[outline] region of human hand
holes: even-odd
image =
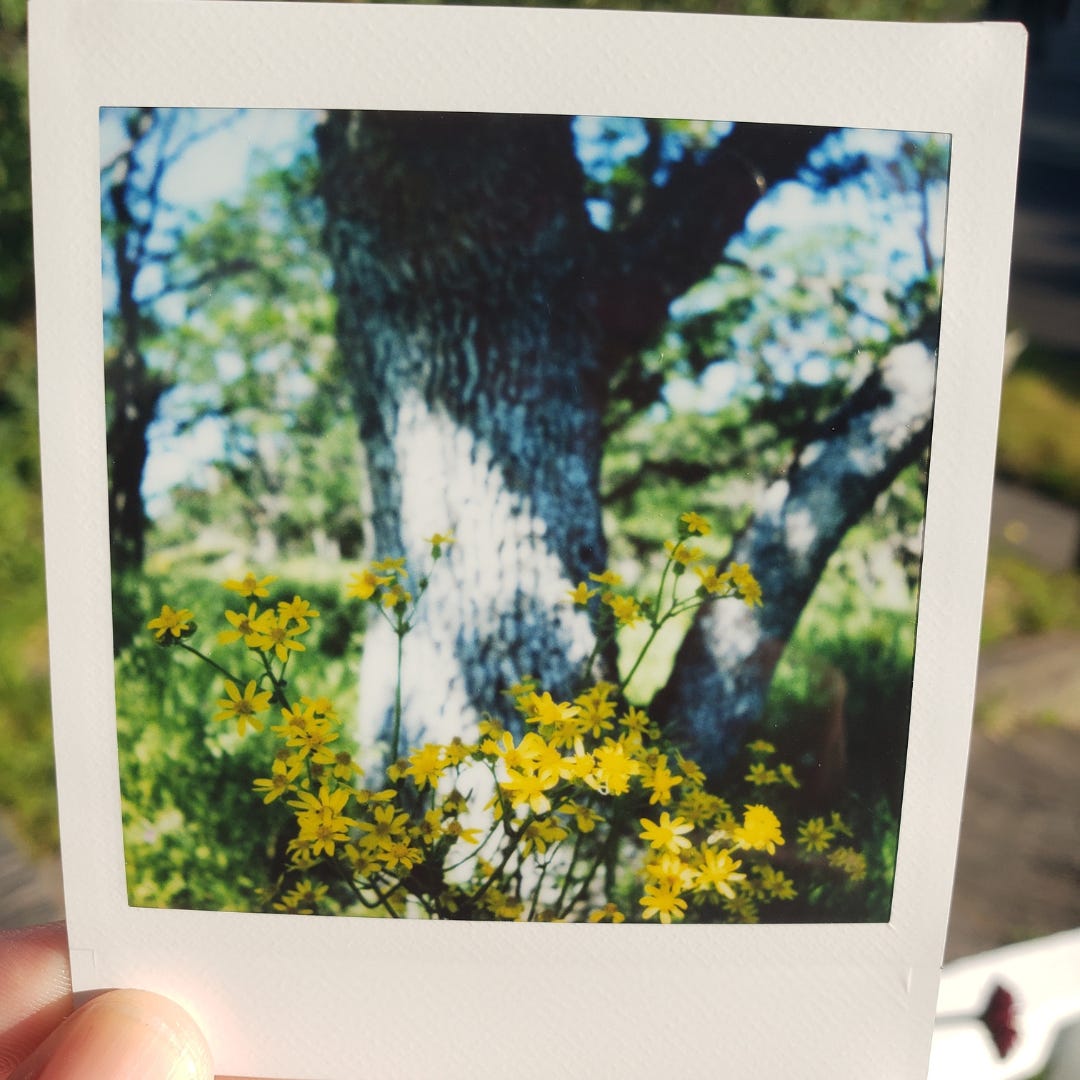
[[[188,1014],[171,1000],[146,991],[125,989],[103,992],[76,1008],[72,995],[65,926],[60,923],[11,931],[0,931],[0,1080],[196,1080],[214,1080],[210,1053],[204,1037]]]

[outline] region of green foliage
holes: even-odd
[[[1033,346],[1024,353],[1004,383],[998,442],[998,469],[1004,475],[1080,508],[1080,366],[1076,355],[1063,355]]]
[[[1073,572],[1051,573],[1014,556],[992,552],[989,559],[984,603],[981,641],[986,646],[1012,637],[1061,629],[1080,629],[1080,574]]]
[[[117,619],[138,625],[133,640],[116,659],[117,723],[124,832],[129,895],[136,906],[259,911],[258,890],[267,889],[283,863],[291,815],[280,803],[265,807],[251,783],[265,773],[276,743],[269,731],[240,738],[224,723],[213,720],[214,702],[224,696],[222,674],[192,656],[159,647],[145,628],[146,617],[170,597],[196,613],[198,628],[192,643],[212,657],[224,655],[215,640],[218,630],[229,628],[222,615],[224,609],[246,610],[247,602],[222,590],[221,582],[178,567],[169,578],[129,576],[114,607]],[[312,629],[311,653],[296,684],[296,694],[335,693],[344,710],[355,710],[355,674],[352,660],[344,661],[342,637],[354,641],[357,621],[342,604],[340,588],[282,578],[281,595],[302,592],[323,613]]]
[[[1,0],[0,5],[0,253],[0,319],[15,319],[28,313],[33,299],[30,180],[27,92],[26,49],[26,0]]]
[[[911,338],[938,307],[939,268],[929,243],[931,195],[940,193],[946,177],[948,145],[934,136],[897,137],[894,147],[877,155],[852,151],[842,135],[814,153],[800,180],[805,201],[822,215],[807,213],[805,225],[788,218],[784,229],[768,223],[767,212],[775,190],[754,211],[760,223],[735,241],[713,271],[672,305],[672,318],[662,339],[615,375],[605,427],[607,435],[602,484],[603,499],[620,529],[610,529],[615,557],[640,558],[657,543],[655,522],[665,520],[673,507],[690,503],[709,515],[726,535],[736,534],[747,523],[753,502],[770,480],[783,476],[801,447],[826,433],[828,420],[892,346]],[[618,228],[644,179],[718,137],[712,125],[646,121],[634,137],[645,148],[621,161],[623,172],[609,169],[601,152],[588,163],[592,196],[613,206],[612,228]],[[877,508],[873,544],[891,543],[913,586],[918,572],[919,531],[924,510],[925,472],[908,470]],[[872,225],[865,231],[853,224],[869,206]],[[623,125],[611,124],[607,136],[629,138]]]
[[[42,549],[33,329],[29,324],[15,328],[0,324],[0,506],[0,579],[4,584],[4,602],[0,609],[0,745],[4,745],[5,782],[0,788],[0,803],[14,811],[18,827],[34,848],[47,851],[56,848],[57,829],[48,683],[48,655],[44,606],[44,565]]]
[[[188,209],[162,260],[156,230],[170,227],[155,181],[211,132],[235,121],[235,115],[212,120],[175,109],[132,113],[127,126],[137,134],[124,152],[132,167],[118,170],[111,190],[123,195],[121,212],[113,196],[103,202],[103,224],[120,282],[125,260],[135,279],[107,314],[110,364],[129,354],[132,340],[146,376],[138,381],[123,372],[109,382],[110,441],[122,418],[139,413],[143,427],[132,439],[146,444],[152,422],[159,425],[158,437],[181,447],[184,437],[220,446],[212,455],[213,480],[174,489],[166,506],[151,507],[157,531],[152,548],[177,544],[204,530],[281,554],[308,553],[330,546],[354,556],[363,537],[358,508],[357,432],[334,347],[335,308],[327,261],[321,247],[321,209],[315,195],[317,168],[313,154],[302,152],[283,169],[265,161],[253,161],[254,174],[242,196],[203,210]],[[152,297],[140,283],[160,272],[162,283]],[[162,391],[152,402],[145,388],[152,384]]]

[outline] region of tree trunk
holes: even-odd
[[[141,488],[148,454],[148,431],[156,416],[159,400],[170,384],[150,371],[138,347],[126,342],[118,355],[106,364],[105,377],[110,406],[107,440],[109,451],[109,510],[112,568],[114,573],[141,568],[144,558],[147,521]]]
[[[129,142],[117,159],[106,192],[112,215],[109,230],[103,230],[103,237],[110,237],[116,280],[115,346],[105,363],[105,380],[109,410],[107,441],[109,452],[109,505],[112,570],[115,574],[143,566],[147,522],[141,488],[148,454],[148,431],[155,418],[160,399],[170,383],[148,366],[142,340],[151,319],[136,297],[136,283],[145,259],[145,247],[156,212],[163,162],[155,169],[155,180],[147,192],[133,190],[136,155],[159,121],[154,109],[138,109],[128,119]]]
[[[731,560],[749,564],[762,586],[764,605],[755,609],[730,599],[702,608],[678,653],[671,678],[654,703],[653,713],[667,731],[711,776],[721,770],[741,744],[748,727],[762,715],[774,669],[828,561],[846,533],[871,507],[904,467],[916,460],[929,444],[935,374],[936,324],[916,340],[895,347],[845,404],[824,423],[819,434],[803,446],[787,475],[770,485],[750,525],[734,544]]]
[[[430,534],[452,530],[458,541],[435,568],[403,654],[403,745],[468,734],[481,713],[510,716],[505,690],[529,673],[560,698],[569,694],[595,639],[588,618],[568,602],[567,591],[606,560],[598,492],[603,386],[598,372],[596,333],[582,306],[591,240],[569,118],[335,112],[319,130],[328,244],[339,302],[338,336],[361,427],[376,557],[406,556],[415,576],[430,565]],[[385,621],[370,613],[361,672],[361,734],[368,743],[389,733],[394,695],[396,641]]]
[[[568,603],[568,590],[606,562],[598,486],[607,382],[629,354],[655,338],[666,321],[668,304],[713,266],[767,187],[793,176],[824,132],[742,124],[702,161],[688,156],[648,197],[636,223],[620,233],[600,233],[591,226],[569,118],[357,112],[330,114],[318,133],[327,239],[338,300],[338,338],[358,417],[366,464],[375,557],[406,557],[415,575],[428,569],[431,533],[453,530],[458,542],[436,567],[404,651],[402,746],[468,734],[483,712],[513,719],[504,690],[529,673],[558,698],[569,696],[596,639],[585,614]],[[760,576],[768,603],[760,614],[733,602],[716,605],[694,625],[657,709],[708,769],[718,766],[762,707],[773,669],[827,561],[847,530],[927,443],[933,384],[933,348],[916,343],[895,350],[777,485],[733,553]],[[371,613],[361,669],[361,738],[369,747],[392,729],[397,644],[389,626]],[[613,657],[604,657],[600,673],[613,675]]]

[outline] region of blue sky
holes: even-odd
[[[188,143],[164,175],[161,193],[166,210],[159,218],[163,230],[202,216],[218,201],[238,202],[252,176],[269,164],[284,166],[311,147],[316,112],[264,110],[175,110],[170,150]],[[887,291],[920,275],[921,256],[917,241],[920,210],[911,202],[894,198],[886,204],[853,184],[819,194],[796,182],[775,187],[753,210],[746,224],[751,234],[773,229],[794,238],[804,229],[849,229],[874,239],[861,287],[870,316]],[[144,479],[144,494],[151,517],[168,507],[168,491],[177,484],[204,486],[210,479],[213,461],[223,453],[221,430],[212,422],[200,423],[181,439],[175,435],[167,395],[162,404],[160,421],[150,431],[150,452]],[[641,121],[630,118],[580,117],[573,121],[579,156],[588,174],[602,181],[618,161],[643,149],[645,136]],[[667,402],[672,408],[711,412],[750,379],[749,367],[731,359],[753,346],[736,334],[730,356],[708,367],[699,380],[676,380],[667,388]],[[814,340],[815,326],[809,322],[802,341],[792,340],[770,360],[779,379],[827,379],[831,363]],[[841,151],[893,156],[903,133],[870,131],[845,131],[835,144]],[[675,318],[704,310],[720,301],[727,286],[721,273],[672,305]],[[113,160],[124,145],[123,110],[104,109],[100,117],[102,165]],[[945,188],[939,184],[930,199],[931,251],[939,259],[944,236]],[[732,125],[698,123],[692,133],[702,146],[723,139]],[[161,301],[157,314],[168,323],[185,318],[182,296]],[[115,279],[107,258],[103,258],[105,308],[116,301]],[[140,292],[151,296],[160,286],[160,276],[152,267],[139,279]],[[597,227],[608,226],[608,207],[593,199],[587,207]],[[755,248],[736,239],[728,254],[753,264]],[[873,337],[873,319],[854,330]],[[843,251],[837,248],[835,274],[843,273]],[[165,250],[169,243],[163,231],[154,241]]]

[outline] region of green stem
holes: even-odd
[[[180,640],[179,646],[189,652],[194,654],[224,675],[231,681],[238,684],[242,679],[234,675],[226,669],[196,648]]]
[[[555,849],[553,848],[549,854],[549,859],[541,866],[541,872],[534,891],[527,921],[533,921],[537,911],[540,895],[545,877],[552,858],[553,858]]]
[[[488,890],[501,875],[513,855],[517,850],[517,844],[524,832],[535,819],[535,815],[530,811],[518,830],[506,826],[504,818],[503,824],[507,835],[507,843],[506,850],[499,864],[480,888],[469,899],[474,903],[481,899]]]
[[[666,616],[653,624],[650,634],[626,676],[621,680],[617,688],[616,693],[621,696],[632,679],[639,667],[661,628],[667,620]]]
[[[390,765],[398,760],[401,727],[402,707],[402,665],[404,632],[398,629],[397,636],[396,665],[396,677],[394,711],[391,746]]]
[[[584,833],[576,832],[569,865],[568,865],[561,889],[555,904],[555,916],[560,919],[566,914],[562,907],[571,886],[574,871],[579,855]]]

